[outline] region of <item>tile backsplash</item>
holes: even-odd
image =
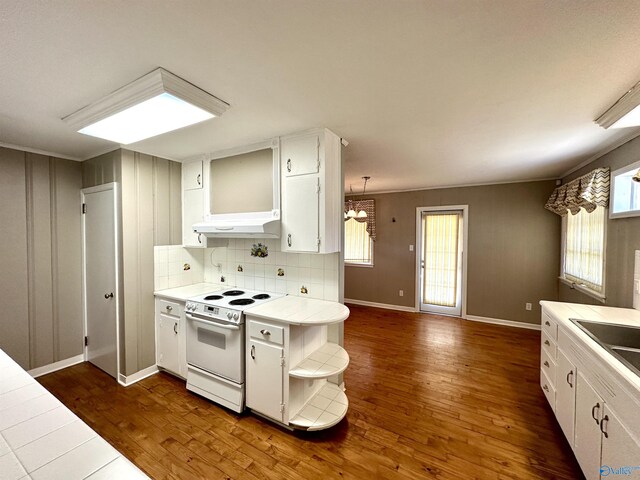
[[[172,245],[170,246],[158,246],[154,247],[154,286],[155,290],[179,287],[202,282],[204,277],[204,251],[201,249],[190,249],[184,248],[180,245]]]
[[[280,252],[280,239],[229,239],[227,246],[203,249],[188,249],[181,246],[158,246],[154,248],[155,290],[178,287],[201,282],[222,283],[232,287],[260,290],[334,301],[339,301],[339,254],[309,254]],[[252,247],[259,243],[267,246],[267,257],[251,256]]]

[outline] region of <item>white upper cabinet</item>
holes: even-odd
[[[184,163],[182,167],[183,177],[183,190],[203,189],[203,170],[201,161],[197,161],[193,162]]]
[[[320,136],[317,134],[311,134],[290,138],[283,142],[281,155],[282,163],[282,170],[285,177],[318,173],[320,165]]]
[[[282,137],[280,145],[282,204],[281,250],[286,252],[331,253],[340,251],[341,239],[342,207],[343,203],[342,184],[341,139],[331,131],[323,129],[301,134]]]

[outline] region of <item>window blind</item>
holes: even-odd
[[[423,216],[424,260],[424,280],[423,303],[434,305],[455,307],[457,303],[458,271],[459,227],[461,219],[460,214],[436,214],[430,213]]]
[[[593,212],[589,213],[582,208],[576,215],[567,215],[565,256],[564,261],[564,274],[566,279],[577,284],[581,284],[594,291],[601,293],[603,289],[604,243],[604,229],[606,209],[599,205]]]

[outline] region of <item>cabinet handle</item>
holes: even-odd
[[[201,185],[201,174],[198,174],[197,177],[197,184],[200,185]]]
[[[112,293],[105,294],[104,297],[106,299],[113,298],[114,294],[111,292]]]
[[[607,422],[607,425],[609,420],[608,415],[605,415],[601,421],[600,424],[600,429],[603,434],[606,437],[604,438],[608,438],[608,434],[606,430],[605,429],[605,422]]]
[[[543,389],[547,392],[549,392],[549,387],[545,384],[543,387]]]
[[[197,238],[199,243],[202,244],[201,238],[201,234],[198,234]]]
[[[178,325],[178,323],[176,322],[174,323],[174,327],[173,329],[175,334],[177,335],[178,333],[177,329]]]
[[[286,163],[287,167],[286,167],[288,172],[291,172],[292,168],[291,163],[291,159],[288,159]]]
[[[550,346],[550,342],[547,340],[545,340],[544,343],[546,346]]]
[[[597,424],[599,424],[600,423],[598,418],[595,415],[595,411],[600,409],[600,405],[601,404],[597,403],[592,407],[591,415],[592,413],[592,417],[596,423]]]
[[[566,377],[566,380],[570,387],[573,388],[573,385],[570,379],[573,375],[573,370],[569,371]]]
[[[252,345],[251,348],[250,352],[252,359],[255,359],[255,345]]]
[[[261,330],[260,331],[261,334],[266,336],[270,336],[271,332],[265,329],[263,329]]]
[[[166,307],[167,312],[168,311],[172,311],[172,306],[168,305]]]
[[[545,366],[549,368],[550,366],[550,365],[548,361],[545,361],[544,363],[544,367]]]
[[[288,246],[291,247],[292,245],[292,241],[291,234],[288,234],[287,239]]]
[[[545,321],[545,325],[550,327],[551,325],[549,321]]]

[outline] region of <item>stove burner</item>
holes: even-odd
[[[246,298],[242,298],[240,299],[236,299],[229,302],[229,305],[240,306],[249,305],[256,302],[254,300]]]
[[[219,300],[223,298],[223,296],[221,295],[209,295],[205,297],[204,296],[204,300]]]
[[[258,294],[253,296],[252,298],[256,300],[262,300],[270,298],[270,295],[262,293],[263,294]]]
[[[238,296],[243,294],[246,292],[239,290],[230,290],[222,293],[222,295],[227,296]]]

